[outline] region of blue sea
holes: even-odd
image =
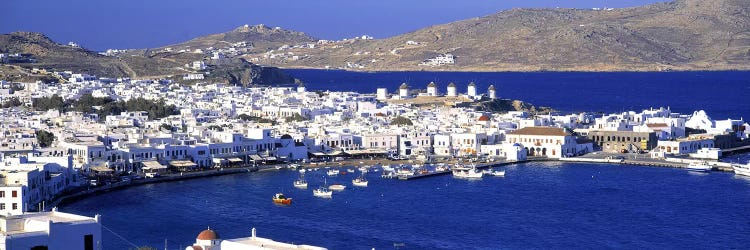
[[[125,249],[147,245],[162,249],[166,240],[170,249],[183,249],[194,242],[197,233],[209,226],[225,238],[249,237],[251,228],[257,228],[259,236],[287,242],[318,245],[334,249],[599,249],[619,248],[640,249],[747,249],[750,241],[750,180],[726,173],[693,174],[680,169],[570,163],[527,163],[505,167],[506,177],[487,177],[477,181],[455,179],[449,175],[406,181],[380,179],[377,173],[369,175],[370,185],[365,188],[351,188],[352,175],[329,178],[328,184],[339,182],[350,187],[328,199],[313,198],[311,190],[323,184],[323,172],[307,173],[310,189],[300,190],[292,187],[292,181],[299,176],[296,171],[270,171],[138,186],[90,197],[61,206],[61,211],[90,215],[102,214],[104,227],[104,249]],[[588,73],[492,73],[402,72],[368,73],[310,70],[288,70],[292,75],[303,80],[309,90],[357,91],[374,94],[376,87],[387,87],[393,93],[403,81],[415,88],[424,88],[430,80],[438,83],[442,91],[449,82],[455,82],[462,91],[470,81],[476,82],[481,93],[491,84],[495,85],[501,98],[518,99],[568,112],[617,112],[670,106],[673,111],[687,113],[704,109],[715,119],[750,117],[750,72]],[[294,199],[292,206],[276,206],[271,201],[271,195],[281,191]],[[726,160],[748,162],[750,156],[741,154]]]
[[[400,84],[406,82],[413,88],[426,89],[427,84],[432,81],[436,82],[440,91],[445,93],[445,87],[451,82],[455,82],[460,92],[465,93],[469,82],[476,82],[478,93],[485,93],[490,84],[496,86],[498,98],[519,99],[539,106],[547,106],[566,113],[577,112],[604,112],[609,113],[663,107],[670,107],[673,111],[688,114],[698,110],[705,110],[714,119],[729,119],[750,118],[750,71],[698,72],[534,72],[527,73],[511,72],[389,72],[375,73],[315,70],[286,70],[290,75],[303,81],[308,90],[354,91],[365,93],[375,93],[378,87],[385,87],[392,93],[396,93]]]
[[[297,171],[287,170],[243,174],[140,186],[87,198],[62,207],[61,211],[92,215],[101,213],[104,226],[137,246],[148,245],[162,249],[166,240],[170,249],[182,249],[193,242],[200,231],[210,226],[224,238],[249,237],[251,228],[257,228],[259,236],[287,242],[318,245],[334,249],[599,249],[619,248],[640,249],[747,249],[750,238],[750,180],[722,172],[697,174],[678,169],[629,166],[547,162],[543,163],[528,163],[505,167],[506,177],[488,177],[474,181],[454,178],[448,175],[405,181],[379,178],[379,173],[368,174],[369,186],[365,188],[352,188],[351,181],[355,174],[327,178],[327,183],[341,183],[348,186],[346,190],[334,193],[332,199],[314,198],[311,189],[323,184],[324,169],[307,174],[310,190],[293,189],[292,183],[298,176]],[[105,230],[104,235],[104,249],[127,249],[133,246]],[[271,195],[281,191],[294,199],[291,207],[272,204]]]

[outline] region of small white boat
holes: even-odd
[[[307,171],[305,169],[301,169],[297,171],[300,171],[298,172],[303,174]]]
[[[337,169],[331,169],[327,171],[327,175],[330,176],[335,176],[339,174],[341,172]]]
[[[347,169],[346,171],[350,173],[354,173],[356,171],[353,169]]]
[[[368,171],[368,166],[363,166],[357,169],[360,170],[358,171],[365,173],[369,172]]]
[[[360,177],[353,179],[352,182],[354,186],[365,187],[367,187],[368,183],[368,180],[365,179],[364,176],[360,176]]]
[[[389,165],[383,165],[382,167],[383,171],[390,172],[392,172],[394,169]]]
[[[327,198],[331,198],[332,196],[332,191],[324,187],[320,187],[320,188],[313,190],[313,195],[317,197]]]
[[[501,177],[505,176],[505,170],[494,170],[496,171],[492,171],[491,174],[492,176]]]
[[[740,175],[746,176],[750,176],[750,163],[748,163],[743,165],[739,164],[732,164],[732,167],[735,174]]]
[[[347,187],[344,185],[338,184],[334,184],[329,186],[329,189],[335,191],[342,191]]]
[[[303,189],[308,187],[308,183],[303,179],[300,178],[300,179],[294,181],[294,187],[297,188],[301,188]]]
[[[689,164],[686,168],[690,171],[694,171],[703,172],[711,171],[712,167],[712,166],[709,165],[708,162],[702,161],[700,162],[693,162]]]
[[[460,178],[464,178],[475,179],[484,177],[482,172],[477,170],[474,166],[460,166],[458,165],[452,168],[452,173],[454,177]]]

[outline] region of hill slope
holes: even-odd
[[[298,60],[268,60],[262,62],[282,67],[344,67],[348,64],[364,65],[363,70],[464,70],[497,71],[575,70],[588,71],[621,70],[699,70],[750,69],[750,0],[678,0],[673,2],[661,3],[633,8],[605,10],[557,9],[513,9],[482,17],[434,26],[390,38],[378,40],[351,40],[312,49],[300,49],[292,53],[307,55]],[[436,67],[417,65],[422,61],[442,53],[451,53],[456,56],[456,64]],[[256,58],[260,55],[247,55]]]
[[[106,77],[165,77],[174,76],[178,79],[182,74],[198,72],[183,66],[194,61],[205,61],[218,71],[213,74],[208,74],[209,80],[226,82],[246,85],[255,84],[287,84],[294,83],[294,79],[275,67],[262,67],[240,59],[224,59],[219,62],[210,60],[205,54],[184,52],[171,52],[160,50],[133,50],[120,53],[116,56],[106,56],[81,48],[58,44],[42,34],[30,32],[15,32],[0,35],[0,53],[13,53],[30,54],[35,61],[31,62],[14,63],[13,65],[29,68],[33,67],[49,69],[59,71],[69,70],[78,73],[84,73]],[[2,72],[11,71],[3,69],[0,73],[0,78],[3,78]]]

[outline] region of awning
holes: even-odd
[[[277,160],[276,157],[275,157],[269,156],[271,157],[266,157],[265,160],[269,161],[273,161]]]
[[[336,156],[344,154],[340,151],[335,151],[328,154],[328,155],[332,156]]]
[[[113,172],[115,171],[111,169],[106,166],[95,166],[90,168],[92,171],[99,172]]]
[[[198,165],[190,161],[184,160],[175,160],[169,162],[169,165],[176,167],[195,167]]]
[[[326,154],[321,152],[310,152],[315,156],[326,156]]]
[[[219,158],[214,158],[212,159],[213,163],[221,163],[225,161],[225,159]]]
[[[227,160],[230,162],[234,163],[238,163],[243,161],[242,159],[238,158],[234,157],[236,158],[228,158]]]
[[[161,164],[156,161],[145,161],[141,163],[143,164],[143,170],[162,170],[167,168],[168,167]]]
[[[260,161],[264,159],[258,155],[251,155],[249,156],[251,160],[256,161]]]

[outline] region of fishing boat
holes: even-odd
[[[708,162],[702,161],[700,162],[693,162],[691,163],[686,167],[689,171],[704,172],[710,171],[712,168],[713,167],[709,165]]]
[[[354,173],[356,171],[353,169],[347,169],[346,171],[350,173]]]
[[[273,202],[279,204],[290,205],[293,199],[285,197],[284,194],[280,193],[278,193],[273,196]]]
[[[300,188],[304,189],[308,187],[308,183],[302,178],[299,179],[294,181],[294,187],[296,188]]]
[[[317,197],[327,198],[331,198],[332,196],[332,191],[325,187],[320,187],[314,190],[313,191],[313,195]]]
[[[352,180],[353,185],[356,186],[363,187],[367,187],[368,183],[368,180],[365,179],[363,175]]]
[[[494,170],[493,172],[492,170],[490,174],[493,176],[500,177],[501,177],[505,176],[505,170]]]
[[[297,171],[300,171],[298,172],[303,174],[307,171],[305,169],[301,169]]]
[[[342,191],[347,187],[344,185],[338,184],[334,184],[329,186],[329,189],[335,191]]]
[[[327,171],[327,175],[330,176],[335,176],[339,174],[341,172],[337,169],[330,169]]]
[[[480,178],[484,177],[482,172],[477,170],[474,166],[466,166],[456,165],[456,166],[452,168],[452,173],[454,177],[461,178],[466,178],[473,179]]]
[[[732,167],[735,174],[740,175],[746,176],[750,176],[750,162],[743,165],[739,164],[732,164]]]

